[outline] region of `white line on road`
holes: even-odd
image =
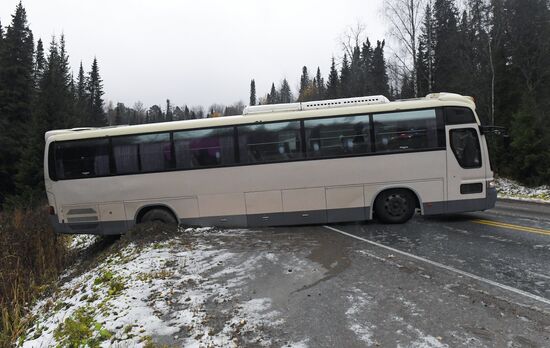
[[[474,274],[457,269],[453,267],[412,254],[360,237],[333,227],[325,225],[324,227],[336,232],[362,241],[370,244],[408,257],[431,265],[440,268],[459,274],[465,277],[471,278],[484,283],[518,294],[536,301],[541,302],[547,305],[550,305],[550,300],[540,296],[503,284],[478,276]]]

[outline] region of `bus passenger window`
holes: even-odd
[[[358,155],[371,152],[370,133],[370,124],[368,115],[362,115],[358,116],[347,116],[305,120],[304,124],[306,136],[306,149],[308,157],[329,157],[351,155]]]
[[[375,134],[375,142],[376,152],[392,152],[418,150],[438,148],[436,114],[434,109],[428,109],[426,110],[418,110],[380,114],[374,114],[373,118]]]
[[[186,169],[235,164],[235,155],[233,137],[233,127],[221,127],[208,129],[174,132],[174,141],[176,164],[177,169]]]
[[[300,121],[293,121],[291,122],[281,122],[240,126],[238,127],[240,159],[242,163],[259,163],[289,160],[294,160],[302,158],[300,134]]]
[[[460,166],[464,168],[481,168],[481,153],[479,141],[476,130],[472,128],[466,128],[464,129],[454,129],[450,130],[450,138],[451,148]]]
[[[55,150],[55,163],[56,175],[58,179],[73,179],[102,176],[110,175],[109,158],[109,143],[107,139],[92,139],[86,140],[72,141],[56,143]]]
[[[156,172],[171,169],[171,160],[172,156],[171,152],[170,133],[155,133],[153,134],[148,134],[131,136],[115,137],[112,140],[115,165],[117,174],[129,174],[141,172]]]

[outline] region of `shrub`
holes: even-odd
[[[46,289],[48,284],[58,276],[66,264],[68,252],[65,237],[56,235],[53,231],[48,221],[48,215],[46,207],[42,206],[38,208],[18,208],[0,213],[0,308],[1,312],[0,321],[0,347],[11,346],[17,337],[23,334],[27,327],[25,308],[42,292]]]

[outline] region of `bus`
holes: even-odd
[[[428,215],[487,210],[495,205],[496,193],[484,131],[476,114],[473,98],[451,93],[434,93],[422,98],[390,101],[383,96],[375,96],[246,107],[242,115],[138,125],[97,128],[79,128],[47,132],[44,161],[45,183],[52,223],[57,233],[122,234],[137,223],[158,222],[191,226],[244,227],[335,223],[376,219],[384,223],[404,223],[417,213]]]

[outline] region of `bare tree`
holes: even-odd
[[[353,55],[354,47],[359,47],[360,44],[366,40],[365,34],[366,30],[366,25],[358,20],[355,25],[347,27],[344,32],[340,36],[340,43],[342,46],[343,50],[347,55],[350,59]]]
[[[390,24],[390,34],[398,41],[399,45],[403,48],[408,57],[403,57],[396,52],[395,58],[400,64],[406,73],[412,77],[413,81],[415,97],[418,97],[418,82],[416,74],[417,62],[417,43],[418,35],[422,20],[421,11],[425,0],[385,0],[385,14]]]

